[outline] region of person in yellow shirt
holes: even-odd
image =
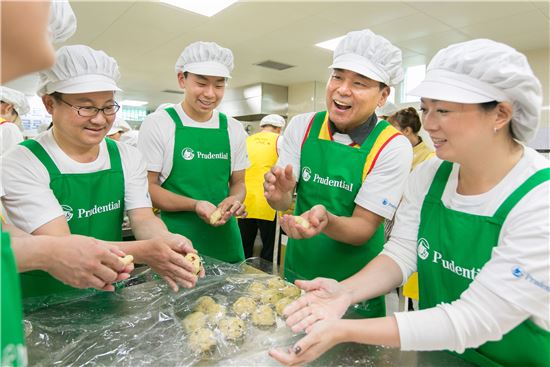
[[[426,160],[435,156],[434,151],[429,148],[418,134],[421,127],[421,121],[417,112],[412,106],[398,111],[388,117],[388,121],[404,135],[409,139],[413,147],[413,160],[411,170],[414,170],[416,166]],[[418,273],[414,272],[403,287],[403,295],[408,298],[408,310],[414,310],[412,299],[419,300]]]
[[[421,121],[417,111],[412,107],[402,109],[394,113],[388,117],[387,121],[391,124],[409,139],[413,147],[413,155],[412,170],[420,163],[435,156],[434,151],[427,146],[419,135],[419,133],[421,126]]]
[[[278,148],[282,139],[280,135],[285,123],[284,117],[274,114],[264,116],[260,122],[261,131],[247,138],[247,150],[251,166],[246,170],[245,181],[247,194],[244,203],[248,213],[247,217],[238,220],[246,259],[251,257],[253,253],[254,242],[259,229],[262,242],[261,258],[271,262],[273,258],[276,226],[275,210],[269,206],[263,192],[263,186],[264,176],[278,160]]]

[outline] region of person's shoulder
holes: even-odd
[[[167,124],[171,122],[171,118],[165,110],[159,110],[147,115],[144,119],[142,123],[141,128],[146,127],[150,128],[155,126],[159,126],[161,124]]]
[[[535,170],[539,170],[544,169],[550,167],[550,160],[549,160],[541,154],[535,150],[529,147],[525,147],[524,154],[524,158],[527,164]]]
[[[9,122],[5,122],[5,123],[0,124],[0,129],[4,132],[8,132],[22,135],[22,134],[18,126],[14,123]]]
[[[115,143],[119,151],[122,158],[131,159],[141,158],[141,152],[135,147],[129,144],[120,141],[112,140]]]
[[[308,112],[306,113],[298,114],[290,119],[287,129],[291,127],[291,125],[296,126],[294,127],[305,124],[308,125],[316,113],[314,112]]]

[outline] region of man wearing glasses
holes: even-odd
[[[48,112],[52,115],[53,127],[33,140],[25,141],[4,157],[2,179],[6,194],[2,199],[9,217],[18,228],[34,235],[58,235],[79,234],[106,241],[122,241],[123,212],[127,211],[137,241],[116,243],[120,249],[133,256],[136,263],[145,263],[165,279],[175,291],[180,286],[193,287],[196,281],[192,264],[183,258],[187,252],[195,252],[188,238],[168,232],[164,223],[153,215],[148,190],[145,164],[136,148],[105,138],[120,107],[115,101],[115,92],[120,90],[116,83],[120,76],[116,61],[104,53],[81,45],[63,47],[57,52],[56,63],[52,69],[40,73],[40,86],[38,91]],[[72,291],[76,291],[41,270],[21,273],[23,298]],[[104,279],[105,269],[96,269],[97,279]]]

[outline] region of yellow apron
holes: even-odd
[[[251,165],[246,171],[245,180],[246,192],[247,192],[244,204],[248,213],[247,219],[259,219],[271,221],[275,220],[275,210],[270,207],[264,196],[263,184],[264,180],[264,174],[268,172],[278,159],[277,148],[277,141],[279,134],[271,132],[260,132],[247,138],[246,142],[248,155]]]

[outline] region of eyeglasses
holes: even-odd
[[[60,98],[58,98],[59,100],[72,108],[77,111],[78,115],[84,117],[93,117],[97,115],[100,111],[106,116],[110,116],[115,115],[120,108],[119,104],[114,104],[103,108],[99,108],[91,106],[75,106],[67,102]]]

